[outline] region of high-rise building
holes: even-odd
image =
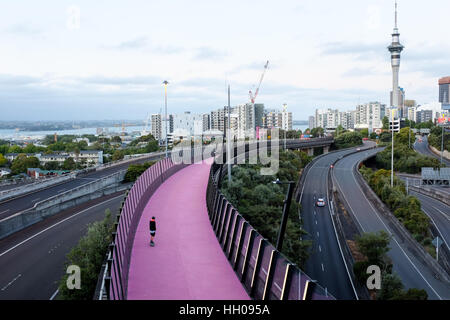
[[[388,49],[391,55],[392,77],[392,84],[391,105],[392,107],[403,108],[403,102],[404,96],[399,86],[399,75],[400,59],[400,55],[404,47],[404,46],[400,44],[399,37],[400,36],[397,25],[397,1],[395,4],[395,24],[392,35],[392,42]],[[399,110],[401,116],[402,111]]]
[[[173,132],[173,115],[168,115],[168,121],[164,121],[164,117],[160,114],[152,114],[151,117],[151,133],[154,137],[155,139],[160,141],[160,144],[163,140],[165,141],[166,133],[165,126],[167,122],[168,128],[167,133],[168,135]]]
[[[263,127],[266,128],[279,128],[288,131],[293,129],[292,122],[292,112],[288,112],[286,108],[286,104],[282,111],[271,110],[267,110],[263,118]]]
[[[204,114],[202,115],[203,125],[203,131],[207,131],[211,129],[210,122],[210,114]]]
[[[417,112],[417,107],[415,106],[411,106],[413,107],[408,107],[408,114],[407,119],[411,121],[417,122],[416,114]]]
[[[342,112],[339,112],[338,119],[338,126],[340,125],[345,129],[354,129],[356,111],[346,111]]]
[[[308,122],[309,124],[309,128],[310,130],[314,128],[315,126],[315,117],[313,116],[309,116]]]
[[[375,129],[382,129],[382,120],[385,114],[386,110],[386,106],[378,102],[369,102],[371,103],[362,104],[357,106],[355,116],[355,122],[354,129],[368,129],[370,134]]]
[[[175,138],[177,136],[184,137],[197,135],[201,135],[203,131],[203,115],[198,115],[192,114],[188,111],[184,112],[186,113],[173,115],[173,129],[171,132]]]
[[[418,123],[424,122],[433,121],[433,110],[421,110],[416,112],[416,119]]]
[[[264,108],[264,104],[254,104],[255,110],[255,126],[257,127],[261,127],[263,126]]]
[[[449,110],[450,110],[450,76],[446,77],[444,77],[440,79],[439,80],[439,102],[442,103],[442,109]]]

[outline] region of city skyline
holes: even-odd
[[[346,1],[348,10],[342,10],[342,3],[327,1],[319,3],[286,1],[276,6],[271,3],[213,5],[200,1],[188,5],[177,1],[170,4],[136,2],[136,7],[79,1],[73,3],[27,2],[28,10],[15,3],[5,3],[1,23],[3,63],[0,75],[0,105],[3,120],[132,119],[147,117],[164,109],[164,90],[161,83],[166,78],[169,82],[169,113],[182,113],[189,110],[195,113],[204,113],[225,106],[227,84],[231,85],[232,105],[248,103],[248,90],[253,90],[266,60],[271,60],[257,103],[264,103],[267,108],[279,108],[286,102],[294,120],[307,120],[316,108],[352,109],[358,104],[376,100],[388,105],[391,86],[390,56],[386,50],[392,33],[394,0],[380,1]],[[399,83],[406,91],[406,99],[414,99],[420,104],[438,101],[438,81],[450,67],[444,53],[450,51],[450,46],[442,41],[446,31],[438,26],[450,8],[449,2],[434,0],[425,6],[419,1],[399,1],[399,23],[402,33],[402,43],[407,49],[402,55],[402,69]],[[200,10],[203,18],[193,21],[190,17]]]

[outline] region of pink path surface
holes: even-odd
[[[210,164],[203,163],[191,165],[179,171],[162,184],[151,198],[145,208],[138,226],[134,241],[131,257],[128,284],[128,300],[134,300],[249,300],[248,295],[235,274],[225,256],[212,229],[208,216],[206,204],[206,190],[209,176]],[[151,216],[156,216],[157,229],[154,248],[149,245],[150,237],[148,227]]]

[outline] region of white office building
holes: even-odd
[[[371,103],[362,104],[357,106],[355,116],[355,129],[361,130],[362,129],[368,129],[370,133],[377,129],[382,129],[382,120],[385,114],[386,110],[386,106],[378,102],[369,102]]]

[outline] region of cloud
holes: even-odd
[[[360,43],[338,42],[332,42],[328,43],[322,44],[322,53],[326,55],[352,55],[359,59],[366,59],[369,57],[382,57],[386,55],[387,45],[384,43],[374,43],[368,44]]]
[[[5,31],[5,32],[13,35],[30,36],[35,36],[42,35],[42,30],[34,26],[29,23],[17,23],[3,30]]]
[[[117,45],[113,46],[113,48],[121,50],[136,49],[141,49],[147,47],[148,43],[148,41],[147,37],[139,37],[134,39],[122,42]]]
[[[221,59],[227,56],[227,53],[208,47],[200,47],[196,49],[195,48],[194,59],[199,60],[214,60]]]

